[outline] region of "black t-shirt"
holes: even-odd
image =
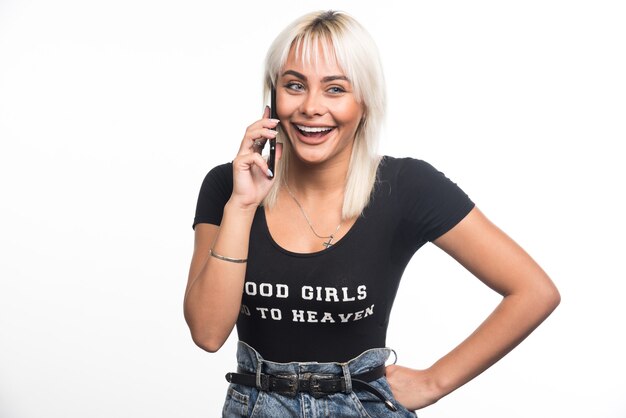
[[[329,248],[313,253],[294,253],[281,248],[270,236],[262,206],[257,211],[252,224],[243,297],[237,328],[239,339],[254,347],[265,359],[279,362],[302,361],[346,361],[371,348],[384,347],[391,310],[402,274],[413,254],[424,244],[437,238],[452,228],[470,212],[475,205],[458,186],[426,162],[409,158],[384,157],[379,165],[376,184],[369,204],[344,237]],[[225,164],[216,167],[207,174],[200,190],[194,223],[220,224],[224,206],[232,192],[232,164]]]

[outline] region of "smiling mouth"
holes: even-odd
[[[333,127],[317,127],[294,124],[296,128],[303,136],[315,138],[320,138],[324,136],[330,132],[335,128]]]

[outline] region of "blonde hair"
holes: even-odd
[[[269,48],[265,64],[264,91],[265,102],[267,102],[272,85],[275,85],[279,74],[285,63],[292,47],[305,64],[316,64],[319,56],[331,63],[337,63],[352,83],[356,100],[364,107],[363,119],[357,129],[345,185],[342,218],[347,219],[360,215],[368,203],[376,181],[376,174],[380,158],[378,154],[378,141],[380,129],[385,115],[386,102],[383,72],[376,46],[369,34],[356,20],[345,13],[334,11],[321,11],[305,15],[295,21],[281,32]],[[289,141],[283,141],[283,151],[280,163],[276,167],[276,181],[262,204],[271,208],[276,202],[281,185],[286,179],[293,153]],[[279,127],[279,137],[285,135]]]

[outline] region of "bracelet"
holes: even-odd
[[[248,258],[244,259],[233,258],[221,255],[214,252],[212,248],[209,251],[210,255],[218,259],[229,262],[236,263],[246,263]]]

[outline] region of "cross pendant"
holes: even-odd
[[[326,249],[333,245],[332,242],[335,236],[331,235],[328,240],[329,241],[324,242],[323,245]]]

